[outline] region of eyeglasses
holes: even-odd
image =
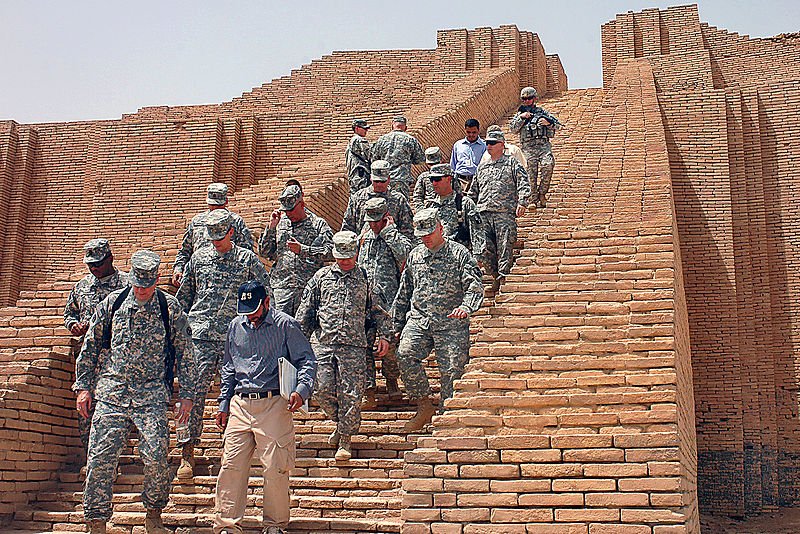
[[[88,262],[87,265],[90,268],[96,268],[100,267],[105,264],[108,259],[108,257],[107,257],[102,260],[94,262]]]
[[[486,144],[492,146],[498,144],[498,141],[492,140],[488,140],[490,141],[486,141]]]
[[[438,175],[432,175],[434,176],[429,176],[430,181],[433,182],[438,182],[444,179],[445,177],[446,176]]]
[[[536,98],[534,97],[523,97],[525,98],[520,99],[524,101],[529,100],[533,100]]]

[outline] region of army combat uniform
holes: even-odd
[[[503,154],[498,160],[481,163],[469,194],[474,198],[483,225],[486,242],[485,252],[482,257],[487,273],[497,277],[503,277],[510,273],[513,260],[513,249],[517,236],[516,210],[518,205],[527,207],[531,191],[527,173],[515,158]],[[488,141],[496,139],[504,140],[503,132],[492,132],[487,137]]]
[[[237,293],[239,286],[249,280],[259,280],[269,291],[270,285],[269,275],[257,255],[253,252],[235,245],[228,251],[221,255],[213,245],[201,249],[193,255],[187,266],[183,280],[176,297],[188,315],[198,372],[197,392],[189,423],[191,438],[188,446],[184,446],[183,459],[190,464],[194,461],[191,445],[198,443],[203,427],[203,414],[206,395],[221,361],[229,323],[237,314]],[[223,238],[231,227],[229,212],[218,210],[211,214],[206,227],[209,239],[218,240]],[[191,477],[183,461],[178,477],[187,478]]]
[[[193,217],[184,234],[181,246],[177,253],[173,267],[174,272],[184,273],[183,272],[193,253],[205,246],[210,246],[205,229],[210,214],[214,211],[221,209],[229,213],[231,217],[234,230],[232,241],[237,245],[248,250],[253,250],[253,240],[251,232],[242,217],[226,208],[217,208],[213,210],[208,210]],[[213,183],[208,186],[207,201],[209,205],[223,206],[227,201],[227,185],[220,183]]]
[[[314,347],[317,360],[317,377],[315,397],[329,419],[337,423],[337,430],[331,438],[331,444],[338,444],[337,459],[350,459],[350,437],[359,431],[361,420],[361,404],[365,383],[367,343],[366,326],[368,321],[376,323],[380,336],[387,338],[391,335],[391,325],[386,311],[375,304],[373,290],[363,269],[357,266],[347,271],[336,264],[321,268],[309,281],[296,317],[305,335],[310,338],[316,331],[319,344]],[[334,257],[340,259],[353,258],[358,252],[357,236],[353,232],[343,231],[334,235]]]
[[[80,280],[73,288],[68,297],[63,314],[65,327],[69,330],[77,323],[88,325],[97,307],[111,292],[128,286],[128,277],[126,273],[116,270],[112,274],[101,279],[90,273]],[[109,242],[105,239],[92,239],[84,247],[85,252],[84,263],[89,263],[103,261],[111,252]],[[94,409],[94,405],[91,406],[89,419],[78,414],[78,428],[81,441],[84,451],[88,451],[91,422],[91,415]],[[108,356],[108,350],[101,350],[98,359],[98,368],[101,368]],[[91,384],[88,391],[94,391],[95,384]]]
[[[343,218],[342,229],[354,232],[360,232],[364,225],[365,205],[369,199],[380,197],[386,199],[389,214],[394,220],[399,231],[414,242],[413,227],[413,215],[407,198],[391,189],[383,193],[377,193],[371,185],[350,197],[346,211]],[[373,165],[372,181],[389,181],[388,169],[383,169],[379,165],[382,161],[375,161]]]
[[[144,465],[144,482],[142,501],[146,509],[160,512],[167,504],[170,486],[170,475],[167,456],[169,434],[167,412],[170,394],[165,383],[165,351],[166,333],[157,294],[145,302],[138,302],[132,289],[112,316],[112,306],[123,290],[116,290],[101,302],[91,320],[76,367],[78,374],[72,390],[79,391],[89,390],[96,381],[95,397],[97,402],[92,422],[83,504],[86,521],[107,521],[112,515],[112,489],[119,453],[126,444],[129,426],[134,424],[139,432],[139,452]],[[180,385],[179,398],[194,400],[197,377],[187,318],[176,299],[165,293],[169,314],[170,338],[175,351]],[[155,284],[160,260],[154,252],[143,250],[132,255],[131,285],[150,288]],[[98,364],[103,349],[106,325],[110,325],[110,349],[107,362],[100,368]]]
[[[389,209],[384,198],[373,198],[366,203],[365,210],[366,221],[359,237],[360,249],[357,263],[365,270],[374,290],[381,298],[381,305],[388,309],[395,298],[399,285],[399,280],[412,244],[409,239],[398,231],[395,224],[388,224],[376,235],[368,223],[382,220]],[[388,353],[383,357],[381,370],[388,383],[393,385],[390,390],[395,389],[400,374],[393,343]],[[376,375],[375,356],[372,347],[376,334],[373,330],[368,333],[367,372],[367,389],[374,389],[376,385]]]
[[[390,174],[392,182],[392,189],[404,196],[407,201],[410,197],[410,187],[414,180],[411,173],[411,164],[422,164],[425,160],[425,155],[421,145],[418,140],[406,132],[398,130],[392,130],[379,138],[372,146],[371,153],[373,161],[378,160],[387,160],[390,164]],[[407,122],[404,116],[398,116],[394,118],[394,122],[403,123]]]
[[[513,132],[519,133],[521,148],[527,161],[527,171],[534,197],[538,207],[540,200],[548,193],[555,163],[550,140],[555,134],[555,126],[552,116],[534,104],[533,106],[521,106],[509,122],[509,129]],[[537,96],[534,87],[525,87],[520,96],[531,95],[535,98]],[[551,126],[541,126],[536,123],[541,116],[551,121]],[[529,120],[521,116],[526,111],[531,111],[533,115]]]
[[[369,142],[366,138],[354,133],[348,144],[345,155],[346,168],[349,184],[350,197],[358,191],[370,185],[371,146]],[[354,119],[352,125],[354,129],[357,127],[369,129],[368,121],[361,119]]]
[[[434,197],[425,202],[424,208],[435,208],[438,212],[438,217],[443,227],[443,233],[445,237],[461,244],[470,250],[477,258],[485,252],[486,242],[483,225],[475,203],[470,197],[453,187],[453,191],[444,197],[434,193]],[[452,186],[461,182],[453,176],[453,171],[449,164],[439,164],[432,167],[428,174],[430,188],[431,178],[450,176]]]
[[[306,209],[307,217],[300,222],[293,222],[286,216],[282,216],[276,228],[266,228],[259,241],[259,254],[273,261],[270,276],[274,296],[273,307],[293,317],[298,307],[306,284],[316,271],[332,258],[331,253],[333,231],[325,220]],[[280,198],[282,211],[292,210],[300,198],[300,189],[295,185],[289,185]],[[296,254],[288,248],[287,242],[292,237],[301,244],[300,254]]]
[[[432,251],[423,244],[415,247],[410,253],[391,312],[395,331],[401,335],[397,353],[403,383],[412,400],[429,399],[431,392],[423,363],[433,348],[435,352],[441,378],[441,399],[447,399],[453,395],[453,382],[462,375],[469,358],[469,319],[448,318],[456,307],[470,314],[478,310],[483,301],[483,288],[480,271],[472,254],[463,246],[446,238],[440,249]],[[438,223],[435,209],[425,209],[414,216],[417,235],[428,235],[436,230]]]

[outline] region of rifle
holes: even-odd
[[[558,129],[567,128],[558,119],[542,108],[537,106],[529,106],[521,105],[517,110],[522,113],[530,111],[531,115],[530,119],[525,119],[525,127],[529,129],[534,137],[553,137],[553,131]],[[538,126],[538,120],[544,118],[552,124],[552,128],[545,126]]]

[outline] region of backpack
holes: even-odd
[[[171,398],[173,393],[174,371],[176,355],[174,346],[172,342],[169,323],[169,311],[166,296],[160,289],[156,289],[156,293],[162,320],[165,330],[165,346],[164,344],[165,374],[164,381]],[[113,319],[114,315],[119,309],[124,301],[129,295],[131,289],[130,286],[122,291],[115,300],[112,305],[111,314],[108,320],[104,325],[103,334],[103,348],[110,351]]]
[[[466,218],[463,209],[463,194],[457,191],[454,198],[458,217],[458,224],[457,229],[453,237],[454,240],[460,243],[465,244],[470,243],[471,239],[469,230],[466,223]]]

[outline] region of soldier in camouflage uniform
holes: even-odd
[[[373,160],[387,160],[390,164],[390,173],[393,190],[402,194],[406,200],[410,200],[410,189],[413,179],[411,172],[411,164],[422,164],[426,159],[421,145],[418,140],[406,132],[407,128],[407,120],[402,114],[393,118],[392,130],[379,138],[372,147],[371,153]]]
[[[513,249],[517,236],[517,227],[516,218],[524,215],[531,192],[530,185],[526,171],[514,158],[504,154],[504,134],[500,131],[492,131],[487,136],[487,149],[491,157],[490,161],[480,164],[470,194],[476,202],[483,226],[486,242],[485,252],[480,259],[487,273],[495,277],[494,289],[497,290],[510,272],[513,260]]]
[[[388,205],[383,197],[370,198],[365,205],[365,223],[359,237],[360,249],[357,262],[366,272],[369,280],[382,301],[381,305],[388,308],[394,300],[399,284],[399,279],[412,246],[411,241],[398,231],[388,211]],[[395,344],[391,343],[388,351],[382,359],[382,373],[386,380],[388,394],[393,397],[399,394],[398,384],[399,370],[395,353]],[[371,349],[367,351],[367,372],[366,399],[362,408],[371,410],[377,405],[375,397],[376,387],[376,377],[375,354]],[[376,332],[371,329],[367,336],[372,347]]]
[[[185,270],[185,275],[176,297],[188,314],[198,371],[198,382],[196,398],[189,422],[191,439],[183,444],[182,459],[177,475],[181,479],[193,478],[194,446],[199,441],[203,426],[203,414],[206,395],[222,359],[228,325],[236,315],[237,292],[240,285],[249,280],[257,280],[270,289],[270,281],[268,273],[256,254],[250,250],[235,245],[231,240],[234,233],[233,218],[228,210],[214,210],[206,220],[205,230],[212,246],[204,247],[193,254]]]
[[[175,287],[180,287],[185,268],[194,252],[205,246],[210,245],[205,230],[206,221],[212,212],[218,210],[228,211],[232,218],[234,230],[233,242],[237,245],[248,250],[253,250],[253,239],[250,231],[243,219],[237,214],[227,209],[228,201],[227,197],[228,189],[227,185],[223,183],[211,183],[207,189],[207,198],[208,210],[195,216],[189,224],[184,234],[181,246],[177,253],[174,265],[172,282]]]
[[[512,132],[519,132],[522,150],[527,160],[527,170],[533,191],[535,207],[546,207],[546,196],[548,192],[555,162],[553,157],[550,139],[555,136],[555,130],[558,123],[557,119],[541,108],[536,106],[537,92],[534,87],[526,87],[521,90],[520,97],[523,103],[510,121],[509,127]]]
[[[404,425],[407,432],[417,431],[430,421],[435,411],[432,401],[430,387],[423,364],[433,348],[435,352],[441,378],[441,402],[453,395],[453,383],[462,375],[469,358],[469,316],[481,306],[483,299],[483,289],[480,272],[472,254],[462,245],[444,238],[442,226],[433,207],[417,212],[414,219],[415,231],[424,244],[416,246],[410,253],[391,312],[395,330],[400,339],[397,353],[402,379],[409,396],[418,403],[416,414]]]
[[[296,317],[305,335],[310,338],[315,332],[320,343],[314,347],[317,360],[317,377],[315,397],[329,419],[337,423],[336,429],[329,438],[329,444],[339,447],[334,458],[343,461],[351,459],[351,436],[359,430],[361,419],[361,405],[366,377],[366,354],[368,347],[366,332],[369,323],[375,323],[381,336],[375,344],[376,355],[383,356],[388,350],[388,338],[391,334],[391,326],[387,313],[375,303],[380,297],[375,295],[363,269],[357,266],[358,237],[354,232],[342,231],[333,236],[335,265],[323,267],[308,282]]]
[[[398,230],[413,241],[413,215],[407,199],[390,187],[389,163],[383,160],[377,160],[372,163],[371,185],[350,197],[346,211],[343,218],[342,229],[354,232],[360,232],[364,224],[365,211],[364,206],[369,199],[379,197],[386,199],[389,213],[394,220]]]
[[[425,162],[428,166],[428,170],[421,173],[417,176],[412,196],[412,205],[415,212],[425,208],[425,201],[434,199],[436,196],[431,186],[428,176],[432,166],[440,164],[442,160],[442,156],[441,149],[437,146],[425,148]]]
[[[107,520],[112,516],[112,490],[119,454],[126,444],[129,425],[134,424],[139,432],[138,449],[145,468],[142,501],[147,511],[145,527],[147,533],[168,533],[161,522],[161,511],[168,502],[170,483],[168,456],[169,431],[167,414],[170,392],[165,381],[166,376],[165,353],[168,338],[174,350],[178,368],[180,407],[176,414],[176,420],[187,421],[195,394],[197,377],[187,318],[175,298],[156,289],[160,257],[150,250],[139,250],[131,256],[130,282],[133,288],[114,291],[100,303],[91,320],[76,367],[76,380],[72,389],[77,392],[77,410],[86,418],[93,402],[90,389],[96,382],[95,397],[97,403],[92,421],[83,504],[84,515],[92,534],[105,533]],[[108,360],[100,368],[99,361],[103,347],[110,345]],[[169,337],[165,329],[165,320],[161,311],[162,298],[168,310]],[[122,299],[117,310],[112,311],[118,299]]]
[[[366,138],[367,132],[370,127],[365,119],[355,119],[352,123],[352,129],[354,133],[349,142],[346,152],[346,166],[349,184],[350,196],[370,185],[370,164],[371,166],[370,144]]]
[[[90,272],[74,286],[69,295],[64,312],[64,325],[75,337],[82,337],[88,329],[91,317],[97,307],[111,292],[128,286],[128,277],[126,273],[118,271],[113,264],[114,259],[108,239],[92,239],[84,245],[84,261]],[[91,422],[94,406],[92,405],[86,418],[78,413],[78,425],[80,437],[85,454],[88,449]],[[103,350],[99,356],[98,368],[102,366],[107,357],[107,351]],[[94,383],[88,391],[94,392]]]
[[[467,195],[454,189],[453,184],[459,183],[459,179],[454,179],[454,174],[450,164],[440,164],[432,167],[428,174],[428,180],[436,197],[426,202],[424,208],[436,208],[444,231],[444,236],[457,242],[471,250],[474,256],[478,257],[484,253],[486,240],[478,211],[474,201]]]
[[[273,211],[269,225],[262,234],[259,244],[259,254],[273,261],[270,275],[274,297],[274,307],[292,316],[296,313],[306,284],[316,271],[323,267],[325,262],[331,260],[332,238],[333,232],[327,222],[306,208],[299,185],[288,185],[279,197],[281,209]]]

